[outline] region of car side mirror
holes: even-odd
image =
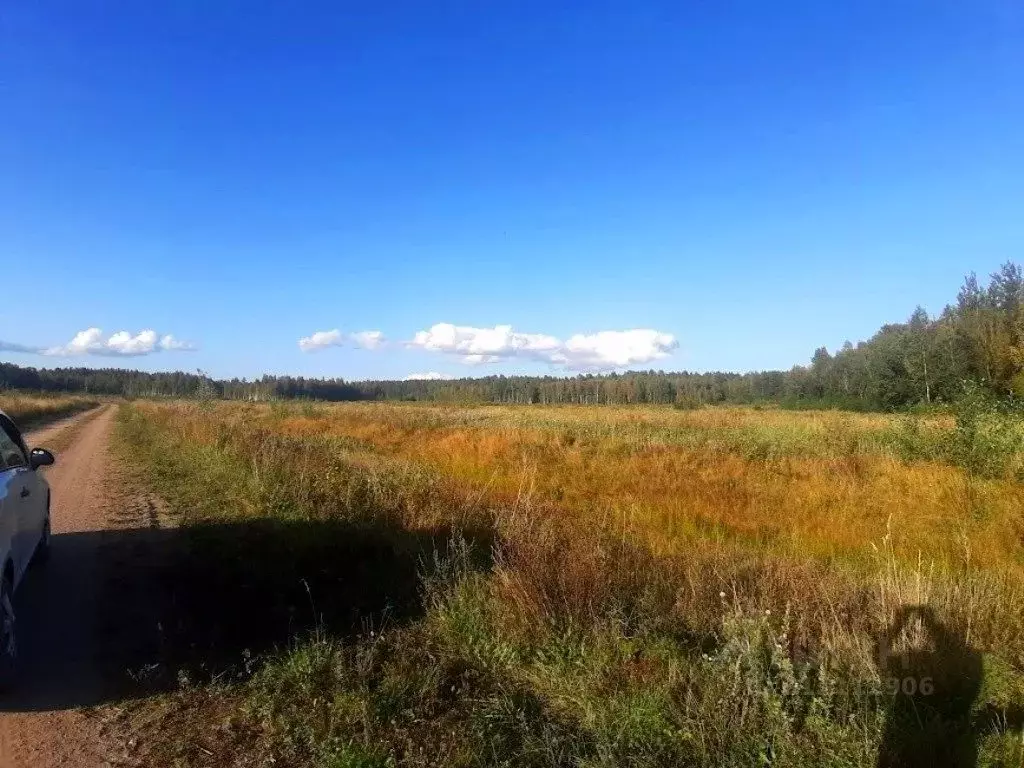
[[[33,448],[30,453],[30,465],[33,470],[43,466],[49,466],[55,464],[55,456],[49,451],[42,448]]]

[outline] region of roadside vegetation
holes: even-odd
[[[747,408],[456,407],[389,404],[130,403],[121,407],[117,443],[127,464],[169,504],[179,523],[177,553],[163,564],[159,650],[136,678],[165,692],[132,709],[151,764],[317,766],[715,766],[904,764],[908,755],[943,766],[955,749],[985,765],[1020,765],[1024,695],[1024,495],[1020,417],[1011,408],[975,391],[954,414],[902,416]]]
[[[40,426],[41,424],[80,412],[96,406],[99,401],[87,397],[67,395],[34,394],[0,390],[0,409],[6,413],[23,429]]]

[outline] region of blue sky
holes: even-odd
[[[151,370],[201,367],[220,377],[283,373],[324,376],[401,378],[411,373],[557,372],[641,360],[633,367],[698,370],[784,368],[808,360],[815,347],[868,337],[884,322],[904,320],[918,303],[938,312],[971,270],[984,274],[1024,253],[1024,9],[1016,0],[821,3],[281,2],[196,0],[167,3],[11,0],[0,15],[0,250],[6,266],[0,359],[31,365],[121,365]],[[341,345],[303,351],[298,340],[336,329]],[[378,330],[387,341],[367,351],[348,334]]]

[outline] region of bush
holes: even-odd
[[[964,394],[954,405],[956,425],[951,437],[950,458],[972,475],[985,478],[1014,477],[1024,480],[1024,411],[1018,401],[997,399],[991,392],[974,382],[965,382]]]

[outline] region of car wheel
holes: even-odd
[[[15,628],[15,616],[12,603],[13,591],[13,586],[10,576],[5,576],[0,584],[0,687],[5,688],[12,684],[16,668],[17,648]]]
[[[48,514],[44,522],[43,530],[32,559],[32,565],[41,565],[47,562],[50,556],[50,550],[51,528],[49,515]]]

